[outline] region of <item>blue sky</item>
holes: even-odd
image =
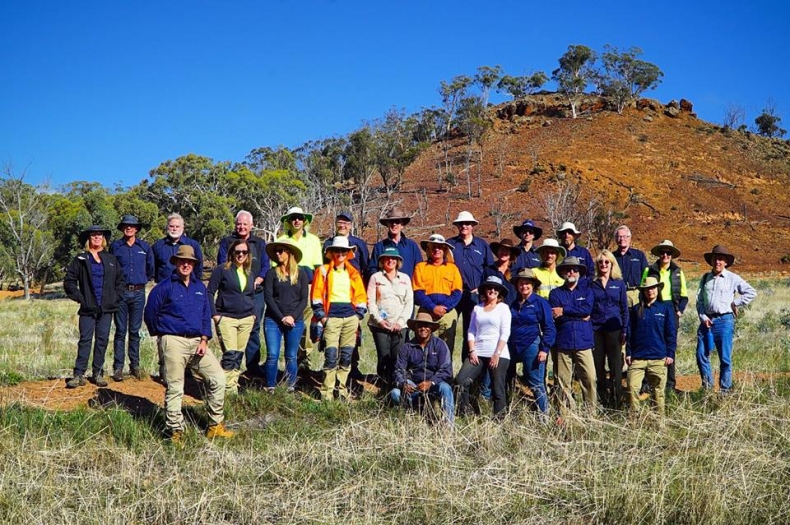
[[[459,74],[473,74],[478,66],[500,64],[508,74],[519,75],[538,69],[550,72],[570,44],[586,44],[599,52],[607,42],[622,49],[637,45],[645,51],[642,58],[658,65],[666,73],[661,87],[645,95],[663,101],[688,98],[701,118],[719,123],[728,104],[743,105],[749,125],[770,98],[788,128],[790,66],[780,39],[790,21],[786,2],[772,1],[557,2],[436,0],[366,1],[237,1],[5,0],[0,3],[0,165],[11,163],[17,175],[26,170],[28,182],[98,181],[109,187],[135,185],[161,162],[192,152],[220,160],[241,161],[252,149],[263,146],[297,146],[306,141],[345,134],[394,107],[412,111],[439,104],[438,84]]]

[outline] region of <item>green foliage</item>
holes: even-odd
[[[515,99],[522,98],[539,90],[550,80],[544,71],[538,71],[526,76],[517,76],[503,75],[497,85],[498,92],[505,92],[511,95]]]
[[[771,103],[769,106],[763,109],[762,113],[754,120],[758,134],[768,137],[780,137],[786,135],[786,130],[780,127],[781,119],[776,113],[775,109]]]
[[[449,82],[441,81],[439,90],[442,100],[444,111],[442,116],[444,120],[444,131],[447,135],[451,130],[454,117],[462,99],[466,96],[467,92],[473,81],[472,78],[465,75],[458,75]]]
[[[577,117],[576,106],[580,98],[584,93],[588,84],[594,77],[593,65],[596,59],[596,53],[588,47],[583,45],[570,45],[567,51],[558,59],[559,67],[552,72],[552,79],[557,83],[558,89],[568,100],[571,107],[573,119]]]
[[[489,94],[492,87],[497,84],[502,76],[503,70],[499,64],[493,67],[489,66],[481,66],[477,68],[477,72],[473,79],[474,83],[480,88],[483,107],[486,107],[488,103]]]
[[[613,101],[619,114],[629,102],[640,97],[643,92],[653,89],[660,84],[663,73],[656,65],[637,58],[643,53],[639,47],[633,47],[626,51],[621,52],[615,47],[607,44],[601,57],[603,68],[601,73],[597,75],[600,92]]]

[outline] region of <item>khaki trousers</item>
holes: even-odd
[[[227,351],[244,351],[246,347],[251,334],[255,318],[251,316],[239,319],[224,316],[220,318],[218,325],[218,330],[222,338]]]
[[[560,407],[567,406],[574,409],[575,403],[573,398],[572,385],[574,367],[581,385],[582,397],[585,404],[589,409],[594,410],[596,406],[596,384],[597,386],[595,367],[592,349],[568,351],[557,350],[557,379],[560,389]]]
[[[639,395],[645,375],[652,389],[653,400],[659,413],[663,415],[665,411],[665,388],[667,377],[667,367],[664,359],[650,360],[638,359],[633,360],[628,370],[627,379],[630,403],[632,409],[638,409],[640,404]]]
[[[321,370],[322,362],[318,346],[315,346],[310,339],[310,327],[313,315],[313,310],[308,300],[308,304],[303,314],[303,317],[305,329],[302,336],[300,344],[301,347],[299,352],[298,359],[300,363],[305,363],[309,370],[316,371]],[[299,366],[305,366],[302,364]]]
[[[166,422],[167,428],[172,431],[184,429],[184,418],[181,410],[184,391],[184,371],[189,366],[203,378],[207,393],[206,397],[207,413],[211,425],[221,424],[224,419],[223,413],[226,381],[225,374],[213,353],[209,351],[202,357],[198,357],[195,353],[200,342],[200,337],[190,338],[171,335],[164,335],[159,338],[158,345],[163,356],[167,380],[167,388],[165,396]]]

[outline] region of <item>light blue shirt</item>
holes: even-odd
[[[733,312],[732,307],[733,303],[736,308],[749,304],[757,295],[756,290],[738,275],[725,269],[719,275],[709,272],[703,276],[697,296],[697,311],[701,322],[710,320],[709,315],[717,316]]]

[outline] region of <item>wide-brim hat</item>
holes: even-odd
[[[570,256],[565,258],[561,263],[557,265],[556,269],[556,273],[562,277],[562,271],[571,267],[576,267],[579,271],[580,276],[586,275],[587,268],[585,264],[582,263],[580,259],[574,256]]]
[[[200,262],[200,259],[197,258],[193,247],[189,245],[180,245],[176,253],[170,259],[170,264],[175,265],[177,259],[191,260],[196,262]]]
[[[561,223],[563,224],[556,230],[558,237],[562,232],[569,231],[573,232],[576,235],[580,235],[582,232],[576,228],[575,224],[571,222],[565,222]]]
[[[455,224],[466,222],[471,222],[476,225],[480,223],[476,220],[471,212],[467,211],[461,211],[458,215],[456,219],[451,223]]]
[[[279,241],[271,242],[265,245],[265,252],[271,261],[275,261],[276,251],[279,248],[287,248],[291,253],[298,264],[301,261],[303,254],[301,249],[296,244],[289,240],[283,240]]]
[[[301,207],[290,207],[287,211],[282,217],[281,215],[280,222],[282,223],[286,222],[291,215],[304,215],[306,223],[311,223],[313,218],[313,214],[305,213]]]
[[[511,260],[514,260],[520,255],[521,249],[520,247],[514,245],[512,239],[503,239],[498,242],[494,242],[490,244],[491,250],[495,257],[498,257],[498,252],[500,248],[504,247],[509,249],[511,253]]]
[[[664,282],[659,281],[656,277],[651,276],[646,278],[644,282],[637,288],[642,291],[655,287],[659,287],[659,292],[664,288]]]
[[[511,277],[511,283],[515,286],[517,286],[519,280],[529,280],[533,282],[533,288],[537,289],[543,284],[540,280],[530,268],[521,268],[517,274]]]
[[[332,242],[324,248],[324,254],[331,250],[345,250],[353,252],[357,251],[356,250],[356,246],[349,243],[348,237],[344,236],[335,236],[332,240]]]
[[[439,327],[439,323],[434,321],[430,314],[426,312],[419,312],[414,319],[407,319],[407,327],[416,332],[418,325],[429,325],[432,332],[436,331]]]
[[[676,258],[680,257],[681,253],[679,249],[669,240],[663,240],[658,244],[652,248],[651,247],[650,253],[656,257],[660,257],[660,252],[667,249],[672,251],[672,257]]]
[[[535,234],[533,241],[541,238],[543,232],[542,228],[536,226],[532,220],[526,220],[520,224],[522,225],[513,226],[513,230],[514,234],[520,239],[524,230],[529,229],[533,230]]]
[[[400,254],[398,248],[391,246],[384,249],[382,253],[378,256],[377,261],[384,257],[398,258],[403,262],[403,258]]]
[[[432,234],[428,239],[420,242],[421,248],[427,252],[429,244],[440,244],[446,247],[447,249],[452,250],[454,249],[452,245],[448,243],[442,235],[438,234]]]
[[[142,224],[136,216],[129,214],[123,215],[117,227],[118,231],[123,231],[123,226],[127,225],[134,226],[138,228],[138,230],[142,228]]]
[[[735,260],[735,255],[730,252],[725,246],[719,245],[715,245],[710,252],[705,253],[704,256],[705,260],[709,265],[714,266],[712,261],[714,255],[720,255],[726,257],[726,267],[733,265]]]
[[[88,239],[91,234],[98,232],[102,233],[105,239],[109,240],[111,235],[111,231],[100,226],[96,225],[92,225],[83,231],[79,235],[79,242],[80,246],[84,246]]]
[[[396,206],[390,210],[385,213],[379,220],[380,224],[387,226],[388,221],[398,220],[402,221],[402,224],[405,225],[409,223],[412,217],[406,215],[404,211],[399,207]]]
[[[567,253],[566,249],[562,246],[561,246],[557,240],[552,238],[549,238],[544,240],[541,246],[534,249],[542,258],[542,251],[549,248],[553,249],[557,251],[559,255],[558,262],[563,260],[566,257]]]
[[[508,294],[508,289],[503,283],[501,278],[497,276],[493,275],[489,275],[484,282],[481,283],[478,288],[479,295],[482,297],[485,293],[488,288],[493,288],[497,290],[502,298],[506,301]]]

